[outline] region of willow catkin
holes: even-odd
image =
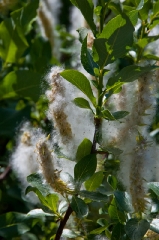
[[[55,145],[56,143],[60,147],[62,152],[71,159],[75,161],[76,152],[79,145],[83,140],[84,138],[88,138],[91,142],[93,140],[94,130],[93,118],[93,114],[88,110],[82,109],[77,107],[73,102],[75,98],[85,96],[79,90],[70,83],[60,76],[60,73],[64,70],[59,67],[52,67],[47,77],[47,81],[50,86],[50,90],[46,91],[46,96],[49,100],[47,116],[53,122],[54,126],[53,137]]]
[[[60,171],[59,171],[56,169],[54,169],[54,162],[53,164],[54,159],[53,158],[46,142],[48,140],[44,139],[46,140],[41,140],[37,143],[36,148],[36,150],[38,154],[38,159],[40,163],[43,175],[48,184],[52,187],[53,190],[63,195],[66,193],[70,194],[74,192],[74,190],[69,188],[65,182],[61,180],[60,175]]]

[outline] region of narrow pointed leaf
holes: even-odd
[[[79,71],[75,70],[66,70],[62,72],[61,71],[61,76],[71,83],[83,92],[91,101],[95,106],[96,104],[96,100],[94,96],[93,95],[93,94],[90,84],[89,80],[81,73]]]
[[[102,226],[104,227],[100,227],[91,231],[90,234],[94,234],[97,235],[101,233],[106,230],[107,226]]]
[[[107,84],[108,88],[118,82],[121,83],[121,82],[125,83],[127,82],[131,82],[137,79],[142,75],[152,70],[154,70],[158,68],[157,66],[150,66],[142,67],[133,65],[129,65],[131,66],[128,66],[124,68],[114,77],[109,79]]]
[[[85,182],[85,186],[86,190],[91,191],[95,191],[101,184],[103,180],[104,176],[102,171],[100,171],[95,173],[90,177],[92,178],[90,178]]]
[[[131,22],[127,16],[118,15],[107,23],[104,28],[98,39],[95,39],[94,44],[93,52],[94,60],[98,63],[100,67],[103,67],[114,61],[114,60],[123,56],[131,45],[132,45],[133,41],[133,36],[134,28]]]
[[[76,160],[77,162],[83,158],[84,157],[90,154],[91,153],[92,143],[89,139],[85,138],[80,144],[78,147],[76,155]]]
[[[79,192],[79,195],[85,198],[87,198],[94,201],[101,202],[99,201],[107,202],[108,198],[107,196],[101,193],[97,192],[91,192],[84,190],[83,190]]]
[[[92,110],[89,103],[86,99],[82,98],[76,98],[72,101],[76,104],[75,105],[81,108],[89,109]]]
[[[158,197],[159,195],[159,182],[151,182],[147,183],[147,184],[150,190],[151,189]]]
[[[125,111],[116,111],[118,112],[113,112],[112,114],[116,120],[123,118],[129,114],[129,112]]]
[[[81,53],[81,62],[84,68],[87,72],[93,76],[95,76],[94,69],[94,68],[98,68],[97,62],[96,64],[94,61],[92,55],[91,50],[87,48],[87,35],[82,44]]]

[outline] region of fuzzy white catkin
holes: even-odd
[[[29,123],[27,122],[28,123],[24,123],[18,132],[19,136],[18,139],[17,144],[10,158],[10,162],[11,166],[17,177],[21,183],[22,187],[25,192],[26,187],[29,185],[27,181],[27,176],[39,170],[39,166],[37,160],[37,155],[35,151],[35,149],[36,143],[38,138],[44,137],[44,135],[40,129],[36,129],[31,127]],[[30,195],[32,196],[28,198],[34,203],[38,202],[37,201],[33,195]]]
[[[155,93],[157,89],[158,84],[155,73],[151,72],[144,75],[137,80],[132,83],[123,85],[123,89],[120,93],[113,96],[111,102],[115,105],[114,109],[118,111],[123,110],[129,111],[131,113],[121,121],[122,123],[118,121],[112,122],[104,122],[102,126],[103,141],[103,145],[109,145],[117,147],[123,150],[123,152],[119,157],[121,162],[120,165],[120,170],[118,176],[120,180],[126,188],[126,190],[130,193],[135,211],[144,211],[145,205],[144,199],[147,192],[146,186],[146,182],[154,180],[157,158],[158,160],[157,153],[156,144],[152,142],[148,132],[148,127],[152,122],[153,118],[155,114]]]
[[[94,130],[93,117],[92,113],[88,110],[83,109],[79,108],[72,102],[74,98],[79,97],[83,97],[83,94],[75,87],[60,76],[61,68],[57,67],[53,67],[48,75],[48,80],[47,80],[51,87],[51,90],[47,91],[46,95],[50,102],[49,105],[49,109],[47,114],[49,119],[53,121],[56,130],[53,132],[54,142],[58,144],[61,148],[63,153],[64,153],[73,160],[75,160],[76,151],[78,146],[84,138],[88,138],[92,141],[93,140]]]

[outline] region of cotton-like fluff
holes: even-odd
[[[77,30],[78,29],[85,26],[85,22],[84,18],[82,14],[78,8],[73,6],[71,10],[70,19],[71,25],[69,31],[73,36],[77,37],[79,36]]]
[[[54,143],[57,143],[60,147],[62,152],[64,153],[74,161],[78,145],[81,143],[84,138],[89,138],[92,142],[94,133],[93,115],[91,111],[79,108],[72,102],[73,99],[79,97],[83,97],[83,94],[75,87],[60,76],[61,68],[57,67],[53,67],[48,75],[48,82],[51,88],[51,89],[46,92],[46,95],[49,100],[49,109],[47,114],[50,120],[52,120],[54,124],[55,130],[53,134],[54,139]]]
[[[69,188],[69,185],[61,179],[60,172],[62,172],[57,169],[55,169],[54,163],[54,159],[56,156],[57,155],[52,155],[51,152],[47,143],[47,139],[40,139],[36,145],[36,149],[38,156],[38,160],[40,164],[43,176],[47,183],[51,186],[53,190],[59,193],[64,196],[65,193],[70,194],[74,192],[74,190],[73,188]]]
[[[119,156],[120,162],[120,169],[118,173],[118,177],[123,184],[126,188],[126,190],[130,193],[135,212],[143,212],[146,206],[146,196],[147,190],[146,183],[150,181],[154,180],[156,163],[157,155],[156,145],[152,141],[149,135],[148,131],[148,127],[152,122],[155,112],[155,94],[158,84],[155,73],[151,72],[144,75],[137,80],[129,84],[125,84],[122,90],[119,94],[113,95],[110,102],[113,106],[114,103],[113,111],[130,111],[129,115],[119,121],[108,122],[104,121],[102,125],[103,145],[108,146],[112,146],[117,147],[123,150],[123,153]]]
[[[12,168],[22,185],[24,190],[29,185],[27,181],[27,176],[33,173],[38,171],[39,168],[37,160],[37,154],[35,153],[35,149],[36,143],[38,138],[44,136],[40,129],[36,129],[31,127],[28,123],[24,123],[19,132],[19,139],[18,137],[17,145],[11,156],[10,163]],[[36,202],[35,198],[31,196],[30,200],[33,202]]]

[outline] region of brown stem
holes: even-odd
[[[8,165],[2,174],[0,174],[0,181],[4,180],[7,176],[11,170],[11,167],[9,166]]]
[[[72,213],[73,211],[71,207],[69,206],[64,217],[60,223],[59,227],[56,234],[55,240],[60,240],[60,238],[62,234],[64,228],[67,222],[67,221]]]
[[[101,123],[101,119],[99,118],[94,118],[95,131],[93,141],[91,152],[92,154],[95,153],[96,153],[96,146],[97,140],[99,136],[99,131]]]
[[[60,238],[62,234],[64,228],[67,222],[67,221],[72,213],[73,211],[70,205],[69,206],[64,217],[61,221],[56,234],[55,240],[60,240]],[[94,119],[95,129],[93,141],[91,152],[91,154],[93,154],[97,153],[96,148],[96,144],[99,133],[99,129],[101,124],[101,119],[97,118]],[[104,153],[106,154],[106,152],[101,152]]]

